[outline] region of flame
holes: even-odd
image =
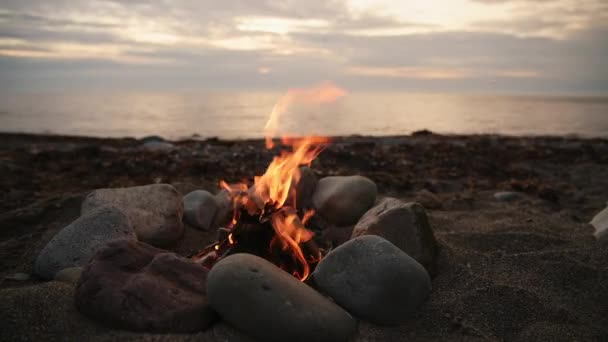
[[[295,186],[301,177],[299,167],[303,165],[310,165],[322,150],[325,144],[329,143],[329,139],[322,137],[308,137],[300,139],[290,139],[286,138],[282,139],[283,144],[292,146],[295,151],[287,152],[282,152],[280,156],[275,156],[267,169],[264,175],[254,178],[255,189],[255,193],[265,204],[269,203],[276,209],[280,208],[284,205],[290,194],[295,195]]]
[[[276,234],[271,244],[279,244],[279,245],[283,251],[290,252],[302,268],[302,272],[301,275],[298,271],[294,271],[293,275],[297,278],[303,281],[310,275],[310,268],[307,260],[300,246],[300,243],[309,241],[313,238],[313,233],[306,229],[304,225],[299,219],[295,212],[280,211],[272,215],[271,222]]]
[[[334,102],[339,98],[346,95],[346,91],[330,82],[324,82],[317,86],[310,88],[295,88],[291,89],[282,97],[278,101],[273,108],[264,130],[266,138],[266,147],[269,149],[274,147],[273,139],[277,133],[279,121],[279,118],[285,113],[289,112],[290,107],[295,104],[321,104]]]
[[[297,186],[301,176],[299,168],[305,165],[309,166],[329,142],[329,138],[317,136],[310,136],[301,138],[281,137],[281,144],[292,149],[281,152],[279,156],[275,156],[263,175],[254,177],[253,198],[251,189],[245,183],[231,184],[221,181],[221,187],[227,190],[233,200],[234,208],[234,213],[230,228],[238,223],[239,208],[245,208],[250,214],[257,213],[264,214],[265,210],[271,210],[270,222],[275,232],[270,247],[278,246],[293,257],[299,265],[299,270],[292,271],[295,277],[303,281],[310,275],[309,261],[318,261],[319,256],[306,256],[299,245],[310,241],[314,234],[304,226],[314,214],[314,210],[307,211],[300,220],[297,214],[295,199]],[[329,82],[325,82],[316,87],[304,89],[290,89],[277,103],[274,107],[265,128],[266,148],[274,148],[273,138],[277,132],[279,117],[288,111],[292,105],[304,103],[309,104],[320,104],[332,102],[345,95],[346,91]],[[232,235],[228,235],[230,243],[234,243]]]
[[[315,211],[314,209],[310,209],[305,212],[302,219],[302,222],[305,226],[313,215],[314,217]]]
[[[227,191],[232,201],[233,207],[233,216],[231,222],[227,228],[231,229],[238,221],[238,214],[240,208],[246,208],[250,212],[254,212],[255,210],[253,202],[249,200],[248,191],[248,187],[245,182],[241,183],[229,184],[222,180],[220,183],[220,187]]]

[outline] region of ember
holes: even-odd
[[[321,260],[323,253],[313,239],[314,233],[306,227],[314,213],[314,209],[300,208],[296,200],[296,190],[301,177],[300,166],[309,166],[330,141],[327,137],[311,136],[302,138],[284,137],[280,139],[281,145],[289,149],[275,156],[263,175],[254,177],[254,183],[251,187],[246,183],[229,184],[223,181],[220,184],[230,195],[234,208],[232,221],[227,228],[231,231],[226,237],[207,247],[192,259],[210,267],[225,256],[240,252],[248,252],[265,258],[303,281],[309,276],[312,267]],[[279,118],[295,104],[318,104],[329,103],[345,95],[345,91],[330,83],[324,83],[319,86],[309,89],[292,89],[280,99],[273,109],[265,128],[267,148],[273,148],[275,144],[274,139],[277,132]]]

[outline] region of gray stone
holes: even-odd
[[[295,208],[300,209],[307,209],[313,207],[313,203],[312,199],[317,185],[317,178],[312,169],[308,167],[304,166],[299,168],[300,173],[296,188]]]
[[[590,223],[595,229],[594,235],[597,240],[604,242],[608,242],[608,207],[604,208],[604,209],[594,216]]]
[[[153,135],[149,136],[141,137],[140,142],[143,144],[151,142],[163,142],[167,141],[162,137],[157,135]]]
[[[334,248],[350,240],[353,230],[354,226],[341,226],[343,227],[335,226],[330,226],[323,229],[321,233],[321,240],[330,243],[333,248]]]
[[[147,136],[140,139],[141,143],[140,148],[151,151],[167,151],[173,149],[174,145],[168,142],[163,138],[154,134],[153,136]]]
[[[232,219],[234,213],[234,209],[233,204],[228,191],[226,190],[221,190],[214,196],[218,208],[212,227],[224,227],[229,224]]]
[[[187,182],[171,182],[170,185],[172,186],[183,196],[193,191],[202,189],[203,190],[207,190],[206,188],[197,184],[195,184]]]
[[[189,193],[183,197],[184,210],[183,221],[193,227],[204,230],[209,230],[214,227],[212,226],[218,211],[218,204],[214,196],[210,193],[204,190],[196,190]]]
[[[170,151],[176,148],[173,144],[167,142],[155,141],[150,141],[142,144],[140,147],[141,148],[148,151]]]
[[[431,290],[431,282],[428,274],[422,265],[385,239],[372,235],[356,237],[333,250],[321,260],[313,273],[313,280],[319,289],[330,296],[341,306],[359,318],[381,325],[396,325],[405,322],[420,306],[427,298]]]
[[[154,184],[150,185],[122,188],[98,189],[90,193],[82,203],[81,212],[85,214],[90,211],[101,206],[113,206],[124,212],[129,218],[139,240],[158,246],[166,246],[174,243],[183,235],[184,229],[182,221],[183,209],[182,197],[173,186],[166,184]]]
[[[30,275],[26,273],[13,273],[15,274],[11,274],[4,277],[4,279],[8,280],[17,281],[26,281],[31,279]]]
[[[227,239],[231,232],[231,230],[227,228],[221,227],[217,229],[216,241],[222,241],[226,239]]]
[[[518,199],[522,198],[522,197],[521,193],[517,192],[509,191],[500,191],[502,192],[497,192],[494,194],[494,198],[499,201],[504,201],[504,202],[517,200]]]
[[[329,221],[340,226],[345,226],[355,224],[359,219],[375,202],[377,194],[377,188],[374,182],[365,177],[359,176],[330,176],[319,180],[313,195],[313,204],[319,214]]]
[[[112,207],[100,207],[87,212],[57,233],[46,245],[39,254],[34,265],[34,273],[44,279],[52,280],[57,272],[68,267],[84,266],[100,247],[108,241],[119,238],[137,239],[128,217],[121,211]]]
[[[84,269],[76,287],[75,302],[78,311],[108,324],[131,330],[162,332],[193,332],[207,329],[216,319],[216,314],[208,304],[206,294],[206,282],[208,270],[190,260],[140,242],[121,239],[112,241],[99,250]]]
[[[66,283],[73,284],[75,285],[78,281],[82,273],[83,268],[81,267],[71,267],[62,270],[56,273],[54,280],[57,281]]]
[[[388,197],[382,200],[377,205],[366,212],[353,229],[352,238],[364,235],[375,235],[380,236],[392,243],[424,266],[430,273],[434,273],[436,259],[438,255],[438,246],[431,228],[424,208],[419,203],[404,203],[397,199]]]
[[[356,321],[344,310],[311,288],[269,262],[256,256],[242,253],[230,256],[217,263],[209,273],[207,288],[211,305],[229,323],[246,334],[262,341],[347,341],[356,331]]]

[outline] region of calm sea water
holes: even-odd
[[[423,129],[441,133],[493,133],[513,135],[563,135],[574,134],[587,137],[608,137],[608,97],[500,96],[475,95],[427,94],[400,92],[352,92],[332,105],[295,107],[281,117],[281,132],[288,134],[352,135],[400,135]],[[269,92],[137,92],[125,93],[95,92],[62,94],[52,93],[0,94],[0,130],[6,132],[48,133],[108,137],[139,137],[156,134],[169,138],[180,138],[197,134],[202,137],[241,138],[262,137],[264,126],[270,112],[281,94]]]

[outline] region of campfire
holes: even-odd
[[[221,259],[231,254],[244,252],[257,255],[265,258],[302,281],[307,279],[311,271],[327,251],[316,243],[312,229],[307,228],[315,214],[315,210],[297,202],[298,194],[298,186],[302,177],[300,167],[309,166],[329,143],[330,139],[318,136],[300,137],[301,138],[286,137],[280,138],[281,146],[285,148],[279,156],[275,156],[263,175],[255,177],[252,185],[245,182],[230,184],[224,181],[220,182],[221,187],[227,191],[233,206],[232,219],[216,243],[210,244],[192,259],[210,268]],[[325,83],[312,89],[293,89],[281,98],[274,108],[266,125],[266,147],[270,149],[275,147],[274,137],[277,130],[279,117],[290,110],[292,105],[301,103],[310,104],[319,104],[332,102],[345,95],[345,91],[329,83]]]
[[[208,329],[219,318],[248,335],[264,341],[346,341],[356,333],[358,319],[384,325],[396,325],[407,321],[431,293],[431,282],[428,270],[433,272],[438,248],[423,207],[417,203],[406,203],[391,197],[378,198],[378,188],[374,181],[361,175],[324,176],[319,179],[311,169],[312,163],[331,144],[328,137],[286,135],[278,119],[301,105],[311,108],[332,102],[345,95],[345,91],[329,83],[314,88],[290,90],[275,106],[265,128],[267,148],[277,152],[262,175],[253,175],[252,181],[235,182],[221,181],[218,194],[197,189],[183,196],[170,184],[153,184],[128,188],[98,189],[88,194],[81,207],[81,217],[63,229],[50,241],[37,258],[35,267],[40,277],[53,278],[58,271],[74,266],[82,266],[74,298],[79,311],[89,316],[127,329],[163,332],[194,332]],[[162,248],[183,239],[184,223],[202,231],[217,229],[217,240],[188,258]],[[105,241],[90,239],[90,235],[107,236]],[[70,249],[76,242],[84,244],[86,248]]]

